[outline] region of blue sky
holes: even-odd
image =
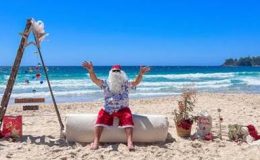
[[[173,1],[167,1],[163,0],[157,1],[150,0],[86,1],[82,0],[64,1],[53,1],[49,0],[41,1],[30,0],[24,1],[13,0],[11,1],[1,1],[0,8],[0,65],[10,65],[13,63],[20,40],[18,33],[23,31],[27,17],[33,17],[38,20],[43,20],[46,27],[46,31],[50,34],[42,45],[42,51],[47,65],[80,65],[83,60],[92,60],[95,65],[109,65],[117,63],[124,65],[219,65],[228,57],[255,56],[260,55],[260,2],[256,0],[217,0],[213,1],[205,0],[187,1],[189,0]],[[26,50],[22,65],[34,65],[38,63],[37,57],[33,53],[34,49],[31,47]]]

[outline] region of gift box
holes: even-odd
[[[20,138],[22,135],[22,117],[21,115],[17,116],[11,116],[7,115],[9,116],[4,116],[3,121],[2,131],[1,133],[2,137],[9,138]]]

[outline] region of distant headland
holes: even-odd
[[[226,59],[223,65],[221,66],[260,66],[260,56],[253,57],[247,56],[249,57],[242,57],[238,59],[234,59],[232,58]]]

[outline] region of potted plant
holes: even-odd
[[[195,107],[196,97],[196,93],[194,89],[186,88],[188,89],[184,89],[180,99],[178,102],[178,110],[175,109],[174,112],[174,119],[178,136],[186,138],[186,137],[190,137],[191,133],[191,130],[194,118],[196,117],[194,115],[193,117],[191,113],[193,110],[194,105]]]

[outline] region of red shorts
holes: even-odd
[[[129,127],[133,127],[134,125],[133,121],[132,116],[131,110],[127,107],[125,108],[123,108],[118,111],[111,114],[111,115],[108,113],[103,109],[100,110],[98,114],[98,116],[96,122],[96,126],[111,126],[113,125],[113,121],[114,117],[117,117],[119,120],[119,126],[123,127],[124,128]]]

